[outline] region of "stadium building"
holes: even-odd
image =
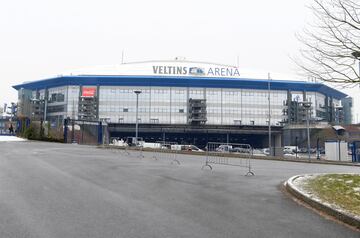
[[[324,84],[300,81],[289,81],[247,78],[242,76],[241,70],[233,66],[196,62],[173,60],[175,61],[153,61],[122,64],[112,69],[96,70],[29,82],[13,86],[18,92],[18,116],[29,117],[30,119],[49,121],[53,127],[61,127],[65,118],[88,121],[103,121],[107,126],[108,138],[135,136],[136,110],[138,112],[139,136],[148,141],[164,140],[203,145],[208,141],[218,141],[238,143],[249,143],[256,147],[267,147],[270,120],[273,145],[281,147],[283,130],[285,126],[304,124],[308,112],[311,124],[340,124],[351,121],[351,110],[343,110],[342,100],[351,100],[347,95]],[[311,102],[310,108],[305,107]]]

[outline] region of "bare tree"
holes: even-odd
[[[360,58],[360,21],[359,17],[360,11],[360,5],[357,0],[315,0],[310,8],[315,16],[315,21],[305,30],[303,34],[297,37],[303,44],[301,51],[301,60],[294,60],[303,70],[308,76],[328,82],[339,83],[345,85],[353,85],[360,82],[360,78],[358,65]]]

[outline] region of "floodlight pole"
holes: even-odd
[[[136,146],[138,142],[138,102],[139,94],[141,94],[141,91],[140,90],[137,90],[133,92],[136,94],[136,119],[135,117],[136,121],[136,129],[135,127],[136,131],[135,129],[136,135]]]

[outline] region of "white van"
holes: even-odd
[[[283,154],[293,154],[299,151],[299,148],[296,146],[284,146],[283,152],[285,153]]]

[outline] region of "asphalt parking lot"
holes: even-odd
[[[173,163],[169,156],[163,155],[155,160],[152,153],[144,153],[145,158],[139,158],[135,152],[129,154],[119,150],[106,150],[93,147],[76,145],[38,142],[0,142],[0,237],[32,237],[36,238],[49,237],[100,237],[132,237],[168,237],[220,237],[325,237],[359,237],[360,233],[319,215],[299,205],[281,192],[279,188],[281,183],[295,174],[331,172],[360,172],[360,167],[257,160],[252,161],[256,176],[245,178],[246,169],[230,166],[215,165],[213,171],[200,169],[204,163],[204,158],[199,156],[179,155],[180,165]]]

